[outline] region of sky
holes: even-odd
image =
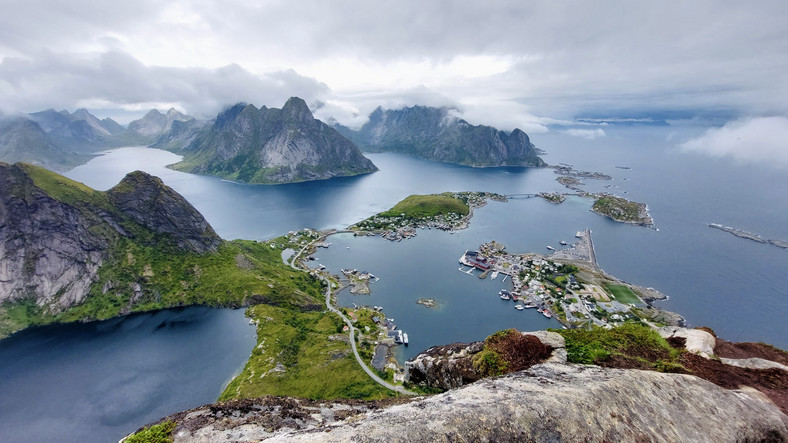
[[[0,0],[0,108],[4,113],[87,107],[99,117],[110,116],[125,124],[151,108],[174,108],[202,118],[211,118],[224,107],[240,101],[279,108],[290,95],[304,98],[319,118],[332,117],[352,127],[359,127],[375,107],[393,108],[416,105],[452,106],[469,122],[540,133],[557,124],[575,126],[571,135],[589,138],[604,136],[602,120],[690,118],[748,122],[764,119],[784,130],[788,113],[788,11],[787,1],[671,0],[656,2],[596,0],[502,1],[359,1],[137,0],[97,2],[93,0]]]

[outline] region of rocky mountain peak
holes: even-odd
[[[298,97],[290,97],[284,105],[281,111],[283,115],[283,118],[289,121],[308,122],[314,119],[312,114],[304,100]]]
[[[141,171],[136,171],[126,175],[119,184],[107,191],[107,196],[111,203],[132,219],[144,227],[156,232],[170,235],[180,248],[200,253],[216,250],[222,241],[200,213],[179,194],[162,182],[159,178]]]

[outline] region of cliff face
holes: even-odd
[[[451,116],[448,109],[418,106],[396,110],[384,110],[379,107],[371,114],[367,123],[357,132],[344,129],[345,134],[349,136],[365,150],[372,152],[392,151],[416,156],[432,160],[481,167],[512,166],[545,166],[544,162],[537,156],[538,152],[526,134],[518,128],[509,133],[484,125],[474,126],[461,119]]]
[[[438,395],[380,409],[378,405],[352,403],[320,403],[288,399],[262,399],[207,406],[167,417],[178,424],[173,434],[176,442],[275,441],[464,441],[682,441],[705,442],[734,441],[784,441],[788,436],[788,418],[761,396],[750,391],[725,390],[697,377],[685,375],[548,363],[498,378],[488,379]]]
[[[202,253],[216,250],[221,243],[221,239],[200,213],[179,194],[164,184],[159,178],[140,171],[136,171],[128,174],[120,183],[108,191],[106,195],[110,203],[124,214],[140,225],[154,232],[169,235],[181,249]]]
[[[282,109],[256,108],[252,105],[236,105],[218,115],[213,126],[197,135],[189,146],[181,151],[185,159],[172,168],[189,172],[214,175],[250,183],[280,183],[315,180],[373,172],[378,169],[369,160],[365,158],[354,144],[322,122],[314,118],[303,100],[293,97],[286,102]]]
[[[46,170],[30,165],[0,163],[0,279],[0,303],[31,299],[50,313],[58,313],[84,301],[92,284],[96,281],[99,269],[107,260],[114,244],[121,238],[131,238],[141,235],[190,251],[200,253],[215,250],[222,242],[201,215],[179,195],[156,178],[141,172],[130,173],[119,185],[107,192],[100,192]]]

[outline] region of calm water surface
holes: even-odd
[[[605,137],[587,141],[556,132],[532,137],[535,144],[548,152],[544,160],[611,174],[613,181],[586,181],[588,191],[607,191],[648,204],[660,232],[616,223],[590,212],[591,201],[576,197],[556,206],[537,198],[490,204],[477,211],[469,229],[454,234],[425,230],[415,239],[394,244],[378,238],[332,237],[333,247],[318,252],[319,261],[334,270],[349,267],[370,271],[380,278],[369,297],[340,293],[339,303],[381,305],[410,336],[411,347],[400,350],[404,359],[431,345],[480,339],[501,328],[538,329],[557,325],[531,310],[519,312],[495,295],[508,281],[479,279],[457,272],[459,254],[492,239],[505,243],[511,252],[547,252],[545,246],[572,239],[576,230],[591,227],[599,263],[608,272],[631,283],[655,287],[671,297],[661,306],[683,314],[692,326],[709,325],[724,338],[739,341],[765,341],[788,349],[788,251],[756,243],[707,227],[710,222],[723,223],[772,238],[788,240],[788,174],[766,166],[744,165],[680,151],[673,146],[700,132],[697,128],[609,128]],[[194,308],[84,325],[67,325],[26,331],[0,343],[0,441],[61,441],[112,441],[143,424],[169,413],[214,401],[226,381],[243,365],[255,338],[241,311],[216,311]],[[563,191],[551,169],[478,169],[438,163],[392,154],[368,154],[381,171],[364,176],[308,183],[273,186],[246,185],[168,170],[165,166],[180,160],[172,153],[145,148],[115,149],[65,174],[96,189],[109,189],[127,173],[139,168],[160,177],[199,209],[223,238],[266,239],[304,227],[341,228],[386,209],[409,194],[467,190],[490,191],[507,194]],[[420,298],[435,298],[440,305],[433,311],[415,303]]]
[[[223,388],[243,367],[256,341],[254,328],[245,321],[243,310],[216,309],[193,307],[129,316],[108,321],[43,327],[26,330],[0,342],[0,442],[114,442],[143,425],[169,414],[215,401]]]

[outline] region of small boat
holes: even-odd
[[[501,294],[500,297],[503,300],[510,300],[511,297],[510,297],[508,293],[504,294]]]
[[[534,304],[529,302],[524,305],[525,308],[535,308],[538,307]]]
[[[545,317],[550,318],[552,317],[552,315],[548,309],[546,309],[542,311],[542,312]]]
[[[404,345],[407,346],[409,341],[407,333],[402,333],[403,337],[402,340]]]
[[[518,304],[514,306],[515,309],[519,311],[521,311],[525,308],[523,307],[525,306]]]
[[[546,246],[547,249],[553,251],[555,250],[555,248],[551,246],[547,245],[549,246]]]
[[[497,279],[498,275],[499,275],[499,271],[495,270],[497,271],[493,271],[491,275],[491,279]]]
[[[565,241],[563,240],[558,243],[564,246],[566,246],[568,243]]]

